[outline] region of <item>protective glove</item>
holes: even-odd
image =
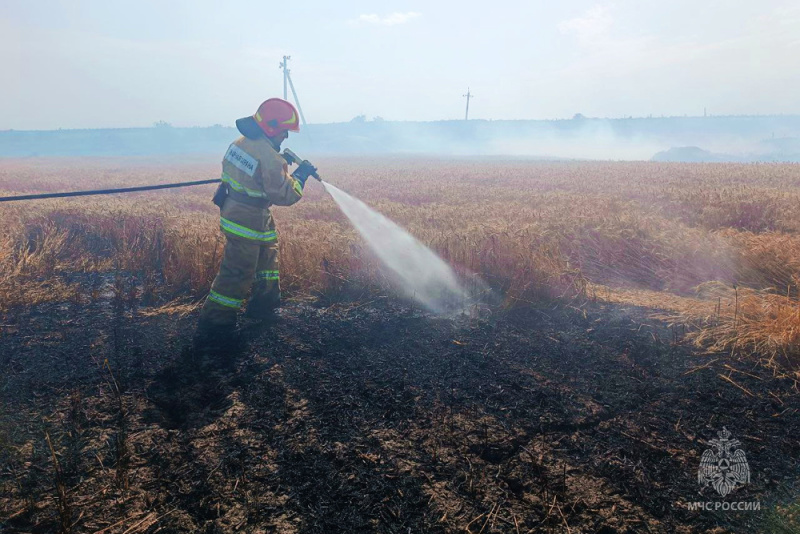
[[[302,187],[304,187],[305,183],[309,176],[316,175],[317,168],[312,165],[308,160],[303,160],[299,165],[297,169],[292,173],[292,177],[296,179],[300,182]]]

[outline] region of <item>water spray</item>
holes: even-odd
[[[461,286],[453,269],[432,250],[417,240],[403,228],[368,206],[363,202],[329,183],[322,182],[326,190],[332,197],[385,267],[389,269],[396,284],[410,297],[421,303],[429,310],[435,313],[462,310],[467,301],[467,293]]]
[[[467,293],[461,286],[452,268],[428,247],[422,244],[404,229],[383,215],[374,210],[361,201],[322,179],[314,166],[288,149],[284,149],[282,156],[291,164],[306,164],[314,170],[310,175],[319,181],[351,222],[370,248],[389,271],[396,284],[410,297],[421,303],[429,310],[435,313],[442,313],[463,307],[467,300]]]

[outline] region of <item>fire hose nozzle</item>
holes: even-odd
[[[301,165],[302,163],[307,162],[314,170],[308,175],[321,182],[324,180],[318,175],[316,167],[315,167],[309,162],[300,157],[288,148],[283,150],[282,156],[287,162],[289,164]]]

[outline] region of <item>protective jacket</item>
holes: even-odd
[[[288,165],[265,136],[256,140],[241,137],[229,146],[222,163],[222,182],[228,186],[231,192],[221,209],[221,220],[220,224],[222,231],[229,235],[258,242],[272,241],[275,236],[267,233],[266,222],[267,211],[270,205],[290,206],[302,198],[302,184],[288,173]]]
[[[289,206],[302,198],[302,184],[288,173],[288,165],[266,136],[255,139],[241,137],[229,146],[222,163],[222,183],[214,200],[221,207],[220,227],[227,239],[220,268],[201,312],[201,322],[211,325],[230,326],[235,324],[236,314],[254,283],[253,293],[248,303],[248,315],[258,318],[267,316],[280,304],[279,266],[277,232],[269,209],[270,205]]]

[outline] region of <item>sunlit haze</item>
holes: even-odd
[[[290,68],[303,110],[309,123],[345,122],[357,115],[419,121],[463,118],[467,88],[474,94],[469,115],[477,119],[536,119],[569,118],[578,113],[591,117],[661,116],[800,113],[800,4],[790,1],[674,0],[670,2],[615,1],[519,2],[289,2],[280,4],[250,0],[221,3],[206,1],[73,2],[33,0],[3,3],[0,12],[0,59],[6,71],[0,90],[0,129],[39,129],[149,126],[160,120],[179,126],[231,125],[235,118],[252,113],[261,100],[284,93],[279,61],[284,54],[291,55]]]

